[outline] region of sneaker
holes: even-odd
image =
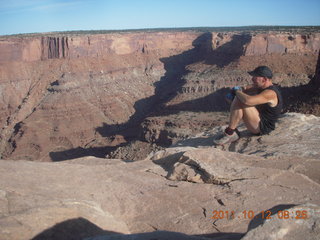
[[[231,135],[225,134],[227,133],[223,133],[223,135],[220,139],[216,139],[212,142],[217,145],[222,145],[234,142],[238,140],[240,138],[238,133],[236,132],[238,131],[233,131],[235,132]]]

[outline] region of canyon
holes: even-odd
[[[320,129],[320,28],[259,29],[254,27],[250,30],[215,31],[183,30],[156,30],[112,32],[69,32],[0,36],[0,240],[43,240],[84,239],[89,240],[128,239],[191,239],[195,240],[224,239],[317,239],[320,235],[319,219],[320,207],[319,149]],[[248,72],[260,65],[268,65],[274,72],[273,82],[280,86],[285,105],[276,129],[267,135],[257,136],[250,134],[242,123],[239,127],[242,136],[239,141],[223,146],[213,146],[213,142],[227,125],[229,106],[223,98],[234,85],[243,86],[252,82]]]
[[[300,32],[199,32],[195,31],[169,32],[122,32],[103,34],[71,34],[57,33],[20,36],[3,36],[0,40],[0,76],[1,98],[0,120],[1,128],[0,151],[1,159],[26,159],[34,161],[58,161],[91,155],[101,157],[114,153],[117,148],[135,145],[149,149],[145,154],[152,150],[152,145],[167,146],[189,134],[209,129],[226,121],[228,107],[222,98],[231,86],[250,84],[250,76],[246,73],[259,65],[268,65],[275,73],[274,81],[283,88],[287,108],[285,111],[304,109],[306,113],[319,114],[318,99],[309,96],[317,96],[319,85],[319,71],[316,64],[319,60],[320,32]],[[189,129],[183,133],[179,133],[179,129]]]

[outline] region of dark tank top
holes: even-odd
[[[273,107],[271,107],[268,103],[264,104],[258,105],[256,107],[259,112],[261,121],[260,122],[260,128],[261,134],[267,134],[271,132],[271,131],[275,129],[275,124],[279,117],[281,113],[283,105],[283,100],[280,91],[276,86],[272,85],[262,90],[261,91],[261,92],[268,89],[275,91],[277,95],[278,101],[277,105]]]

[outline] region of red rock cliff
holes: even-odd
[[[24,37],[3,37],[0,41],[0,67],[1,107],[0,111],[1,137],[0,153],[2,158],[40,160],[45,161],[68,157],[53,154],[59,152],[72,156],[85,149],[93,149],[100,157],[107,152],[106,146],[112,146],[126,140],[112,136],[131,127],[140,121],[159,104],[174,105],[206,96],[224,87],[249,81],[246,71],[262,63],[271,66],[278,77],[278,81],[285,85],[307,83],[314,74],[320,46],[320,34],[260,33],[245,34],[239,33],[162,32],[144,33],[120,33],[89,35],[62,35],[64,34]],[[128,137],[135,137],[134,132]],[[219,106],[219,101],[214,106]]]

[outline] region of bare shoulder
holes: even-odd
[[[266,99],[267,99],[267,101],[270,105],[272,107],[276,106],[278,102],[278,100],[277,95],[275,91],[270,89],[265,89],[267,90],[263,90],[260,94]]]

